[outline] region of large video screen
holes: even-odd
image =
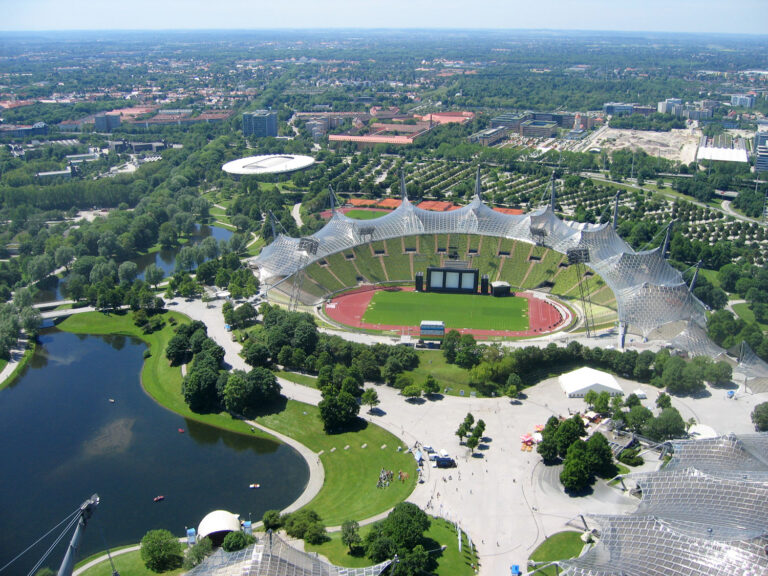
[[[441,292],[460,292],[473,293],[477,292],[479,273],[477,269],[465,269],[445,268],[429,267],[427,270],[427,281],[426,286],[428,291]]]

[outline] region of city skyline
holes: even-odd
[[[204,0],[168,0],[159,3],[142,0],[121,4],[88,0],[74,0],[64,3],[53,0],[28,0],[22,3],[0,0],[4,21],[0,26],[0,31],[151,30],[240,29],[355,29],[445,29],[548,30],[752,34],[766,34],[763,19],[746,17],[749,13],[759,14],[766,8],[763,0],[743,0],[737,10],[724,10],[722,4],[713,0],[681,0],[673,2],[658,0],[615,2],[608,0],[586,0],[577,4],[563,0],[543,0],[535,4],[497,0],[485,1],[483,10],[467,10],[468,2],[456,0],[411,2],[400,0],[362,2],[353,0],[293,0],[288,11],[283,4],[235,0],[221,0],[214,5]]]

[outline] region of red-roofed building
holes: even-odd
[[[379,201],[377,205],[382,208],[395,209],[400,206],[402,202],[400,199],[389,198]]]
[[[433,113],[425,115],[420,118],[423,122],[431,122],[435,124],[458,123],[465,123],[474,119],[475,115],[472,111],[462,111],[460,112],[445,112]]]
[[[451,202],[441,201],[422,201],[417,207],[421,209],[426,210],[440,212],[445,212],[457,209],[459,208]]]

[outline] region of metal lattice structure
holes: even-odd
[[[240,551],[228,553],[220,549],[195,568],[188,572],[188,576],[379,576],[392,562],[388,561],[372,566],[360,568],[352,568],[338,567],[327,562],[314,555],[293,548],[278,536],[273,534],[262,535],[259,542]]]
[[[744,376],[746,385],[751,389],[753,393],[760,393],[768,391],[768,364],[755,353],[746,341],[743,341],[741,345],[740,358],[736,369]]]
[[[596,544],[580,557],[559,562],[565,576],[723,576],[737,574],[747,576],[768,576],[768,446],[768,434],[750,434],[740,436],[732,435],[709,439],[676,441],[672,443],[673,457],[664,468],[656,472],[630,475],[625,478],[634,481],[642,494],[641,503],[635,513],[624,515],[590,515],[598,527]]]
[[[474,199],[467,205],[453,211],[435,212],[420,209],[413,205],[404,193],[401,205],[391,213],[373,220],[359,221],[336,212],[322,229],[309,237],[317,241],[317,252],[305,259],[298,247],[302,239],[280,235],[250,262],[258,269],[261,282],[271,288],[289,279],[310,264],[342,251],[372,242],[421,234],[471,234],[511,239],[531,244],[539,244],[563,254],[573,249],[585,250],[589,256],[588,266],[601,276],[616,297],[618,318],[623,330],[647,337],[664,326],[678,323],[677,333],[690,322],[705,327],[705,307],[690,291],[681,273],[665,262],[661,247],[651,250],[636,252],[619,237],[610,223],[599,225],[582,224],[563,221],[554,214],[551,204],[524,215],[502,214],[482,202],[478,182]],[[306,304],[318,304],[324,295],[302,293]]]

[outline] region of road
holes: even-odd
[[[299,228],[303,227],[303,222],[300,213],[301,204],[300,202],[293,205],[291,212],[291,214]]]

